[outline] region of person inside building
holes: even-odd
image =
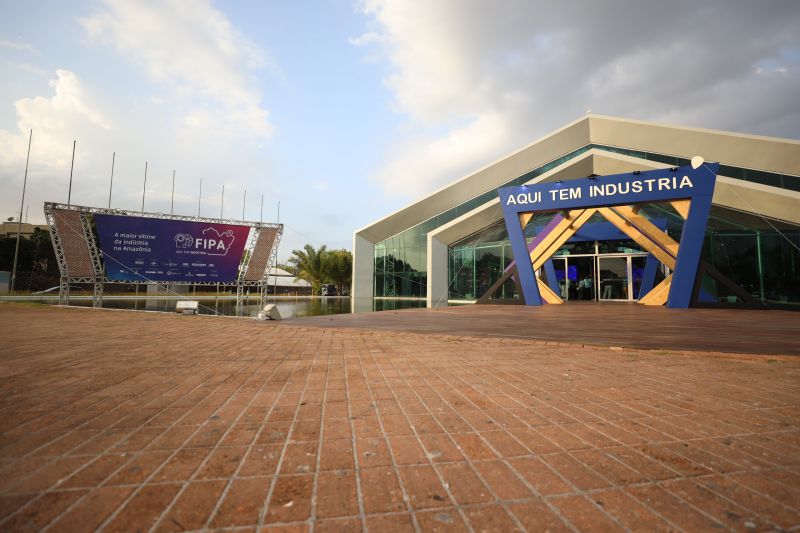
[[[588,300],[592,299],[592,289],[593,283],[590,275],[586,274],[584,278],[580,281],[578,289],[579,296],[577,297],[581,300]]]

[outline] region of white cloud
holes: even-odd
[[[14,67],[26,73],[33,74],[39,76],[46,77],[50,74],[47,71],[34,65],[26,63],[21,63],[19,64],[14,64]]]
[[[30,53],[39,54],[38,50],[30,44],[23,42],[0,39],[0,47],[23,51],[30,52]]]
[[[217,126],[226,130],[237,130],[258,136],[267,136],[274,130],[268,119],[268,112],[260,106],[261,96],[249,71],[267,65],[263,52],[236,30],[224,15],[206,1],[188,1],[182,0],[130,2],[122,0],[105,0],[105,8],[79,20],[86,30],[92,42],[112,45],[122,54],[141,66],[152,80],[204,101],[205,105],[213,105],[209,115],[218,117]],[[186,123],[207,125],[207,120],[198,121],[195,115],[206,113],[204,109],[192,109],[187,112]]]
[[[424,4],[391,0],[366,0],[361,7],[368,19],[368,32],[350,42],[381,52],[392,71],[383,81],[393,95],[396,110],[408,117],[395,148],[387,153],[385,163],[375,175],[389,192],[426,193],[577,118],[590,108],[597,113],[778,136],[800,137],[800,108],[795,103],[800,90],[800,3],[779,0],[760,3],[714,0],[700,4],[686,0],[671,2],[556,2],[519,0],[443,0]]]
[[[165,105],[152,103],[134,108],[117,101],[107,99],[117,95],[98,91],[73,72],[59,69],[50,84],[50,94],[20,99],[14,103],[17,119],[16,131],[0,130],[0,182],[7,194],[0,195],[0,212],[10,217],[17,209],[22,186],[29,130],[33,131],[26,203],[31,206],[31,222],[41,223],[43,218],[41,208],[43,201],[66,201],[72,153],[73,140],[77,140],[72,201],[80,205],[103,206],[107,204],[112,152],[116,153],[113,206],[138,210],[141,204],[144,164],[148,163],[146,210],[169,211],[172,170],[176,169],[175,211],[184,214],[196,214],[198,181],[204,177],[203,213],[210,214],[219,209],[219,196],[207,193],[235,175],[236,181],[253,190],[272,191],[272,184],[264,176],[270,167],[252,140],[225,136],[202,128],[216,128],[220,119],[212,113],[198,113],[196,128],[187,128],[179,116],[171,115]]]
[[[71,156],[71,136],[83,132],[112,129],[103,111],[91,103],[93,99],[82,81],[72,72],[65,70],[56,70],[56,77],[48,83],[55,93],[51,98],[41,96],[21,99],[15,102],[19,132],[15,133],[0,130],[0,165],[7,168],[24,162],[27,149],[28,131],[35,129],[36,143],[32,156],[42,155],[48,167],[60,169]]]

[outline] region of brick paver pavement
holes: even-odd
[[[221,529],[303,531],[386,531],[639,530],[766,530],[800,526],[800,361],[791,358],[614,350],[504,338],[478,338],[308,327],[236,319],[0,305],[0,530],[105,531]]]

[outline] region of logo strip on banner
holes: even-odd
[[[526,305],[540,305],[544,302],[561,303],[561,298],[535,276],[535,272],[597,212],[674,272],[640,299],[640,303],[680,308],[689,307],[695,291],[702,246],[710,210],[719,164],[703,162],[701,158],[695,158],[692,165],[676,168],[647,171],[503,188],[498,191],[517,269],[518,279]],[[667,202],[685,219],[680,242],[676,242],[637,211],[640,204]],[[558,211],[558,222],[549,224],[529,245],[524,235],[524,227],[536,212]]]

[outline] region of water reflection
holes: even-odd
[[[241,311],[237,313],[235,296],[206,297],[187,295],[183,298],[177,298],[121,296],[103,296],[103,307],[107,309],[123,309],[137,311],[155,311],[171,313],[175,312],[175,304],[181,299],[199,301],[199,313],[205,315],[216,315],[254,317],[262,310],[258,298],[247,299]],[[283,318],[297,318],[306,316],[333,315],[352,313],[350,297],[324,296],[316,297],[288,297],[268,298],[266,303],[274,303]],[[391,311],[399,309],[425,308],[425,299],[401,299],[359,298],[354,304],[356,313],[369,313],[375,311]],[[14,298],[15,301],[26,301],[54,305],[58,303],[58,296],[30,296],[21,298]],[[85,307],[92,307],[92,300],[90,296],[83,294],[70,297],[70,305]]]
[[[268,298],[267,302],[276,304],[282,318],[296,318],[300,317],[351,313],[351,299],[347,297],[280,298]],[[186,299],[199,301],[199,314],[251,317],[255,317],[261,309],[260,301],[255,298],[246,301],[239,313],[237,313],[235,297],[193,298],[187,294]],[[178,299],[173,298],[119,297],[105,296],[103,300],[103,308],[145,311],[174,312]],[[377,299],[367,298],[359,305],[358,301],[356,312],[364,312],[383,311],[414,308],[423,308],[427,305],[424,299]],[[71,298],[70,304],[74,306],[92,307],[92,299],[84,296]],[[33,297],[25,300],[51,304],[58,302],[56,298]]]
[[[287,318],[348,313],[350,312],[350,298],[320,297],[318,298],[300,298],[294,299],[280,298],[276,300],[268,299],[266,303],[273,303],[277,306],[282,318]],[[246,302],[242,307],[241,312],[237,313],[235,298],[215,298],[199,299],[199,314],[233,316],[256,317],[261,308],[259,300],[255,299]],[[103,301],[103,308],[168,312],[175,312],[176,299],[152,298],[111,298],[105,297]],[[81,300],[73,299],[70,304],[81,306],[92,306],[91,300]]]
[[[415,308],[422,308],[426,307],[426,300],[422,299],[372,299],[372,311],[384,311],[404,309]]]

